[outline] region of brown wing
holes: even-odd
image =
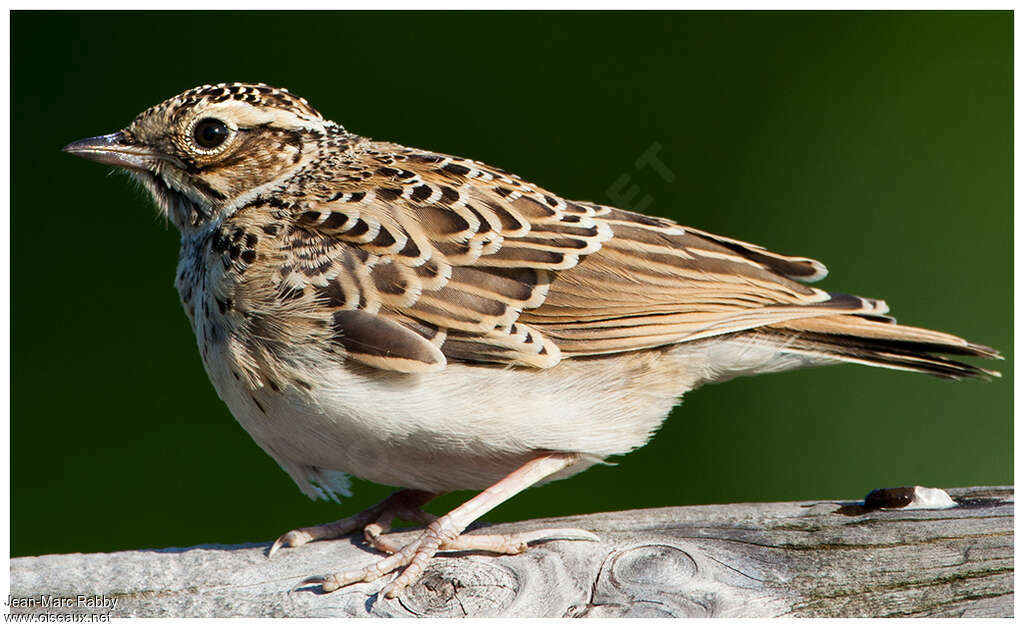
[[[380,367],[406,372],[442,368],[447,359],[548,367],[561,360],[557,345],[519,319],[523,311],[541,305],[556,273],[574,266],[612,236],[609,226],[595,219],[599,209],[545,195],[516,178],[474,162],[404,149],[370,154],[366,159],[377,164],[344,189],[325,188],[321,200],[281,207],[294,217],[284,248],[289,259],[281,291],[312,285],[323,305],[339,312],[356,310],[397,325],[371,325],[361,316],[357,324],[341,322],[349,314],[335,314],[336,332],[349,357]]]
[[[715,235],[660,219],[597,205],[602,211],[600,217],[616,234],[583,263],[557,276],[542,307],[524,313],[520,320],[538,328],[555,341],[566,355],[590,355],[642,349],[746,330],[791,320],[843,313],[880,317],[888,310],[884,302],[845,295],[831,294],[789,279],[818,280],[828,272],[822,264],[808,258],[781,256],[755,245]]]
[[[757,246],[691,229],[668,221],[592,204],[567,201],[501,171],[473,161],[376,143],[364,151],[361,171],[348,167],[345,181],[317,182],[318,200],[310,202],[309,194],[277,208],[293,217],[285,248],[287,260],[281,292],[312,286],[320,303],[332,312],[331,327],[348,356],[376,367],[408,372],[442,368],[448,359],[546,368],[558,363],[562,355],[588,355],[630,351],[738,331],[789,320],[839,313],[883,314],[883,302],[829,294],[789,279],[818,280],[826,271],[818,261],[777,255]]]

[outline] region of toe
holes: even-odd
[[[364,528],[364,538],[369,545],[378,551],[389,554],[393,554],[399,551],[401,548],[388,540],[383,536],[386,530],[376,522],[368,525]]]
[[[312,536],[300,529],[292,530],[281,536],[274,542],[268,552],[268,558],[273,557],[276,552],[283,547],[294,548],[305,544],[312,540]]]

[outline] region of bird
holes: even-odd
[[[597,540],[585,529],[545,529],[500,536],[464,532],[490,509],[534,485],[565,478],[645,445],[684,393],[706,383],[820,365],[855,363],[958,379],[989,378],[999,374],[949,357],[1001,358],[997,350],[943,332],[897,324],[884,301],[809,286],[827,275],[824,264],[653,216],[592,202],[569,200],[515,175],[478,161],[363,137],[324,117],[304,99],[261,82],[197,86],[145,110],[120,131],[69,143],[64,152],[127,171],[152,196],[158,211],[181,232],[175,283],[210,381],[237,421],[310,498],[337,500],[350,494],[350,475],[400,489],[378,505],[335,522],[290,530],[267,553],[362,531],[368,545],[386,555],[368,565],[303,580],[327,592],[396,574],[378,593],[393,598],[418,579],[438,551],[470,550],[513,555],[544,539]],[[422,509],[434,497],[463,488],[481,492],[440,518]],[[388,536],[395,516],[425,526],[413,541],[399,546]]]

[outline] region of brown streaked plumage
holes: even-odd
[[[312,580],[330,590],[407,567],[383,592],[394,596],[417,577],[436,550],[471,549],[513,553],[542,538],[594,538],[583,530],[544,530],[507,537],[460,534],[479,515],[533,483],[570,476],[604,459],[643,446],[683,393],[705,382],[842,361],[909,370],[955,379],[997,374],[944,356],[998,357],[997,351],[945,333],[895,324],[882,301],[832,293],[805,284],[825,277],[823,264],[625,210],[566,199],[481,162],[371,140],[350,133],[284,89],[236,83],[195,88],[145,111],[121,132],[71,143],[65,151],[130,170],[183,235],[176,283],[213,385],[241,424],[312,498],[348,494],[347,473],[405,489],[375,508],[336,523],[294,530],[277,541],[271,551],[364,528],[370,544],[393,555],[367,567]],[[487,489],[468,503],[437,520],[419,508],[437,494],[458,489]],[[394,547],[383,535],[395,514],[429,524],[421,537],[405,548]]]

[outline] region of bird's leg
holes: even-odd
[[[588,532],[576,529],[545,529],[514,534],[494,535],[461,534],[453,540],[443,542],[437,551],[485,551],[498,554],[518,554],[525,550],[529,543],[544,539],[567,539],[598,540],[596,536]],[[395,517],[427,526],[439,517],[418,508],[397,508],[393,511],[385,511],[377,521],[366,525],[363,530],[367,543],[379,551],[390,554],[401,551],[401,547],[382,536],[392,530],[391,522]]]
[[[370,538],[370,533],[364,530],[376,525],[390,529],[390,520],[397,516],[413,521],[428,523],[432,516],[422,511],[420,507],[435,498],[438,494],[415,490],[408,489],[398,491],[379,503],[349,517],[330,523],[291,530],[277,539],[268,552],[268,556],[272,556],[282,547],[297,547],[313,541],[338,538],[363,528],[371,545],[383,551],[389,551],[378,546]]]
[[[302,584],[320,584],[324,592],[330,592],[355,582],[371,582],[403,566],[405,570],[381,591],[384,596],[393,598],[422,574],[428,562],[437,551],[444,549],[458,550],[479,549],[504,553],[517,553],[525,548],[526,543],[544,538],[564,538],[598,540],[592,533],[582,530],[545,530],[506,536],[499,535],[461,536],[466,527],[478,518],[504,501],[541,480],[577,462],[579,458],[577,454],[551,453],[531,460],[498,482],[447,514],[429,523],[426,530],[416,539],[385,558],[363,568],[308,579]]]
[[[382,536],[392,529],[391,523],[395,517],[405,520],[419,523],[426,526],[438,518],[434,515],[421,509],[422,504],[401,504],[391,511],[385,510],[376,521],[368,524],[363,528],[365,541],[377,550],[385,553],[392,554],[399,551],[401,547],[392,543]]]

